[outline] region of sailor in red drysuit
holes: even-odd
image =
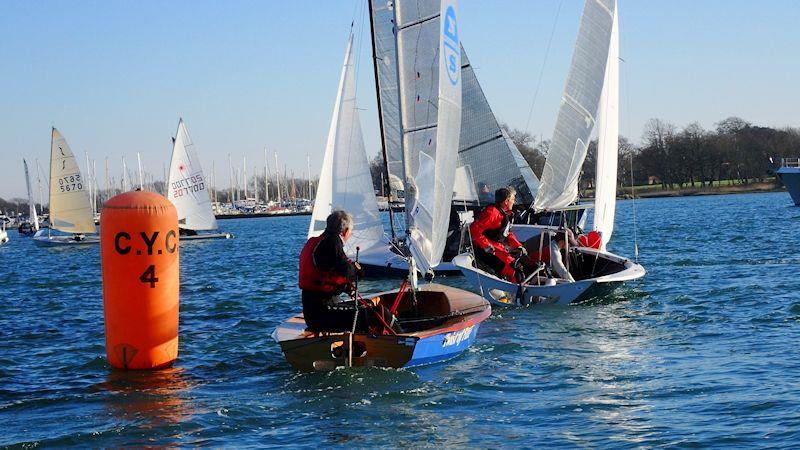
[[[490,268],[501,277],[509,281],[517,282],[513,264],[515,260],[515,253],[528,253],[511,230],[513,215],[512,209],[515,203],[516,191],[511,187],[499,188],[495,193],[495,203],[489,205],[482,211],[477,219],[470,226],[470,231],[473,247],[477,260]]]

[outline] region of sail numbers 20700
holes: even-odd
[[[59,184],[60,192],[65,192],[78,191],[83,189],[82,181],[80,174],[76,174],[72,175],[69,175],[58,179]]]
[[[197,174],[169,183],[173,193],[173,198],[177,198],[190,193],[194,193],[202,191],[205,189],[204,180],[201,173],[197,173]]]

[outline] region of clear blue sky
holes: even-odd
[[[132,165],[140,151],[146,167],[160,178],[162,163],[167,165],[178,117],[184,117],[207,172],[216,160],[218,184],[227,185],[227,154],[231,152],[237,165],[246,154],[249,166],[262,165],[264,145],[299,175],[305,169],[306,153],[311,155],[312,174],[319,171],[350,23],[355,20],[357,37],[365,39],[359,47],[359,94],[367,152],[378,153],[379,142],[368,33],[363,1],[6,1],[0,3],[0,198],[24,196],[22,158],[37,159],[47,168],[51,125],[63,132],[84,167],[84,150],[97,161],[98,173],[109,156],[112,174],[118,178],[123,154]],[[732,114],[764,126],[800,126],[800,2],[793,0],[620,0],[621,57],[626,61],[622,69],[622,133],[638,141],[645,121],[656,116],[681,126],[697,121],[707,128]],[[582,8],[579,0],[462,0],[459,33],[497,117],[515,128],[525,128],[551,30],[555,22],[555,33],[528,131],[550,137]]]

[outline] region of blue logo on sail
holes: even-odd
[[[444,62],[448,77],[453,86],[457,85],[460,77],[460,47],[458,35],[456,15],[453,6],[449,5],[444,16],[443,33],[444,55]]]

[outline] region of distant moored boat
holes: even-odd
[[[777,170],[776,174],[787,189],[795,205],[800,207],[800,158],[783,158],[781,168]]]

